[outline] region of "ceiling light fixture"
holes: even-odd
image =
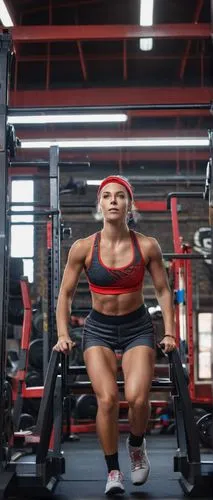
[[[19,124],[33,124],[38,125],[42,124],[55,123],[59,124],[62,123],[75,123],[79,124],[90,123],[105,123],[122,122],[126,122],[128,118],[127,114],[122,113],[118,114],[84,114],[76,115],[78,114],[52,115],[44,115],[46,114],[38,115],[8,115],[8,122],[14,125]]]
[[[154,0],[140,0],[140,26],[153,26],[153,22]],[[153,39],[151,38],[141,38],[139,41],[139,45],[140,49],[144,51],[148,51],[152,50],[153,46]]]
[[[0,0],[0,19],[4,27],[9,27],[7,28],[14,26],[14,24],[12,20],[7,7],[6,6],[5,2],[2,0]]]
[[[98,148],[102,149],[109,148],[154,148],[152,147],[161,148],[172,148],[176,147],[183,148],[191,148],[209,147],[209,140],[205,137],[173,138],[169,137],[170,138],[158,138],[140,139],[142,138],[110,139],[103,138],[95,139],[90,139],[86,138],[78,139],[48,139],[44,140],[40,139],[34,140],[21,140],[21,147],[24,149],[33,149],[35,148],[42,149],[48,148],[53,145],[57,145],[61,148],[78,149]]]

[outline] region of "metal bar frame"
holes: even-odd
[[[211,102],[204,102],[178,103],[178,95],[177,99],[174,103],[150,104],[128,104],[124,102],[123,104],[109,104],[91,105],[85,104],[85,106],[80,105],[66,106],[67,105],[57,107],[52,105],[44,107],[36,105],[35,107],[28,107],[30,106],[22,107],[23,106],[17,107],[13,106],[8,109],[8,115],[17,114],[15,115],[25,114],[54,113],[56,112],[60,114],[63,113],[84,112],[105,111],[151,111],[173,111],[188,110],[192,111],[197,110],[211,110]],[[47,92],[41,90],[43,99],[47,99]],[[18,97],[25,96],[25,92],[16,92]],[[27,91],[26,97],[31,100],[31,92]],[[116,93],[124,93],[121,88],[117,88]],[[105,89],[105,93],[111,94],[110,89]],[[130,93],[128,97],[125,90],[125,94],[129,101],[131,97]],[[84,98],[83,93],[80,90],[79,95],[82,93],[82,98]],[[52,91],[52,97],[54,100],[54,91]],[[67,93],[66,89],[64,89],[63,94]],[[76,90],[72,91],[74,97]],[[34,90],[32,94],[36,98]],[[35,93],[39,94],[39,91]],[[69,95],[70,91],[68,91]],[[12,91],[11,94],[13,96]]]
[[[189,375],[189,392],[191,400],[193,400],[196,398],[195,387],[195,375],[194,364],[195,360],[194,351],[193,325],[193,304],[192,295],[193,291],[192,284],[192,269],[190,260],[184,261],[185,273],[186,297],[186,321],[188,344],[188,361],[189,371],[188,369]],[[191,248],[186,248],[186,255],[192,255]]]
[[[127,25],[82,25],[74,26],[65,25],[19,26],[11,28],[12,37],[14,42],[20,42],[24,43],[33,42],[48,42],[86,40],[112,40],[135,39],[143,38],[178,39],[208,39],[211,35],[211,28],[210,23],[201,23],[197,24],[189,23],[174,23],[172,24],[159,24],[151,26]]]
[[[181,61],[180,75],[180,79],[183,80],[186,66],[190,51],[192,43],[192,41],[190,38],[187,42],[182,60]],[[197,0],[196,8],[195,9],[193,22],[196,24],[198,23],[201,12],[204,4],[204,0]]]
[[[5,460],[4,445],[4,385],[6,376],[5,369],[6,341],[7,319],[6,320],[7,310],[7,289],[8,267],[8,249],[7,241],[8,237],[7,230],[8,230],[6,217],[7,211],[8,168],[8,158],[6,132],[7,112],[8,78],[9,80],[9,69],[11,50],[11,40],[10,35],[6,34],[0,34],[0,176],[1,180],[0,185],[0,202],[1,206],[0,217],[0,260],[1,264],[0,283],[0,469],[3,474]],[[4,482],[4,475],[2,478],[2,485]]]

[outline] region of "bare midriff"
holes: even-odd
[[[92,292],[92,307],[97,311],[103,314],[108,315],[124,315],[132,312],[138,309],[144,302],[144,299],[141,288],[140,290],[134,292],[116,295],[116,294],[111,295],[99,294]]]

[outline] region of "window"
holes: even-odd
[[[24,272],[24,276],[28,276],[29,282],[33,282],[34,278],[34,224],[29,224],[35,220],[33,214],[31,215],[11,215],[11,257],[23,258]],[[25,211],[33,211],[33,207],[30,203],[34,201],[34,182],[31,180],[13,180],[11,190],[11,203],[19,203],[21,204],[11,208],[12,210]],[[22,205],[23,202],[30,205]]]
[[[211,379],[211,364],[212,342],[212,331],[213,315],[210,313],[199,313],[198,316],[198,380],[204,380]]]

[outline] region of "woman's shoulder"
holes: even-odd
[[[154,248],[159,247],[159,244],[156,238],[151,236],[146,235],[142,233],[135,231],[134,232],[135,234],[139,243],[140,244],[148,249],[150,249]]]
[[[81,250],[90,250],[91,246],[94,244],[95,238],[97,234],[98,233],[94,233],[84,238],[79,239],[74,242],[72,246],[73,247],[75,247],[75,249],[80,251]]]
[[[96,233],[93,234],[88,236],[88,237],[77,239],[72,245],[69,251],[68,260],[71,261],[76,260],[74,261],[79,261],[84,262],[91,250],[95,240]]]

